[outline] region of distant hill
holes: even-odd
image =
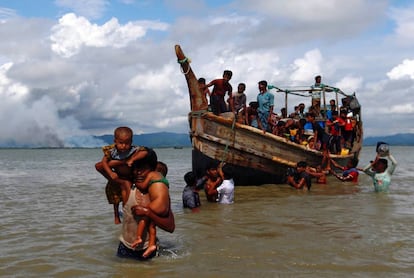
[[[407,133],[403,134],[398,134],[386,136],[370,137],[364,138],[363,145],[368,146],[377,144],[377,142],[382,141],[387,143],[391,145],[410,146],[414,146],[414,134],[410,133]]]
[[[158,133],[153,133],[137,135],[134,135],[133,141],[135,145],[145,146],[153,148],[176,147],[190,147],[191,145],[189,134],[184,134],[164,132]],[[102,140],[108,144],[113,144],[113,134],[109,135],[95,136],[93,137]]]

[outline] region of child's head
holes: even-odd
[[[191,186],[195,186],[197,180],[195,174],[191,171],[189,172],[187,172],[184,176],[184,180],[186,184],[186,185]]]
[[[206,83],[206,79],[204,78],[200,78],[199,77],[198,82],[200,85],[205,85]]]
[[[223,74],[223,78],[229,81],[232,77],[232,71],[228,70],[224,70]]]
[[[305,114],[306,118],[308,122],[314,122],[315,120],[315,114],[311,112],[309,112]]]
[[[222,167],[222,171],[223,173],[224,179],[228,180],[233,178],[234,172],[233,167],[227,164],[226,164]]]
[[[307,163],[305,161],[301,161],[297,163],[297,171],[300,173],[305,171],[307,167]]]
[[[252,109],[256,110],[258,107],[258,102],[257,101],[253,101],[249,103],[249,107]]]
[[[209,162],[206,169],[207,175],[213,177],[217,177],[219,175],[218,172],[218,163],[215,161],[213,160]]]
[[[245,83],[239,83],[238,86],[238,92],[242,93],[243,92],[245,91],[246,87]]]
[[[262,92],[268,91],[267,90],[267,84],[268,84],[266,80],[262,80],[258,82],[259,91]]]
[[[115,129],[114,134],[114,141],[116,149],[121,152],[129,151],[130,150],[132,145],[133,131],[128,127],[119,127]]]
[[[168,168],[166,164],[164,162],[160,161],[158,161],[156,167],[156,171],[160,172],[164,177],[166,177],[168,172]]]

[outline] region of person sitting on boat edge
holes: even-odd
[[[329,136],[321,125],[315,121],[315,114],[310,112],[308,112],[307,114],[306,112],[306,117],[307,121],[311,123],[313,132],[313,149],[324,151],[324,152],[328,150],[328,149],[327,145],[329,140]]]
[[[186,184],[182,193],[182,197],[183,205],[184,208],[190,208],[192,212],[198,212],[201,205],[197,185],[197,180],[195,174],[191,171],[187,172],[184,176],[184,180]]]
[[[231,107],[230,97],[229,100],[230,109],[235,115],[238,123],[247,124],[248,122],[248,118],[246,100],[246,95],[245,93],[246,87],[245,83],[239,83],[238,85],[237,92],[233,92],[232,95],[233,100],[233,104]]]
[[[268,91],[267,86],[267,81],[263,80],[258,82],[258,86],[259,92],[257,96],[257,101],[259,105],[257,111],[258,111],[259,119],[260,121],[264,132],[272,132],[271,127],[269,123],[271,122],[271,116],[273,112],[274,104],[274,95]]]
[[[174,216],[172,212],[168,185],[166,180],[160,173],[153,170],[156,166],[157,162],[157,157],[154,151],[149,148],[147,157],[140,161],[133,162],[132,170],[134,183],[146,183],[149,179],[148,188],[148,194],[144,194],[137,189],[131,182],[122,185],[126,200],[123,204],[123,221],[119,244],[117,252],[117,256],[124,258],[131,258],[139,260],[147,260],[157,255],[158,245],[158,240],[156,240],[156,247],[150,246],[149,239],[149,230],[147,225],[143,233],[141,242],[135,245],[137,238],[137,231],[138,223],[135,218],[138,216],[150,218],[157,226],[170,233],[174,232],[175,228]]]
[[[255,101],[253,101],[249,103],[249,107],[247,108],[248,114],[248,125],[263,130],[261,123],[259,119],[258,112],[257,113],[258,103]]]
[[[287,175],[287,184],[297,189],[305,189],[310,190],[311,186],[311,179],[309,175],[306,171],[308,164],[304,161],[299,161],[297,164],[296,168],[288,168]]]
[[[210,96],[210,100],[211,100],[210,104],[212,111],[216,116],[220,114],[228,111],[226,103],[224,98],[227,93],[231,98],[232,90],[233,90],[231,85],[229,82],[232,77],[232,71],[228,70],[224,70],[223,74],[223,78],[213,80],[206,85],[206,89],[211,86],[214,86]],[[231,107],[234,104],[230,103]],[[230,101],[232,102],[232,97]]]
[[[105,190],[109,204],[113,204],[114,214],[114,224],[120,224],[121,222],[119,214],[119,205],[122,200],[121,184],[127,182],[131,177],[131,169],[130,167],[134,161],[144,158],[148,154],[146,148],[132,145],[133,135],[133,131],[128,127],[119,127],[114,130],[114,144],[102,147],[104,155],[101,161],[95,164],[96,170],[104,176],[108,181]]]

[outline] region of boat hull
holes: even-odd
[[[256,128],[240,124],[234,122],[234,119],[215,115],[210,112],[206,112],[202,114],[196,114],[190,113],[189,119],[191,130],[190,135],[193,147],[192,156],[192,167],[197,176],[201,176],[205,174],[206,168],[212,159],[217,162],[225,162],[233,166],[235,172],[234,175],[235,185],[242,185],[278,184],[286,182],[286,172],[289,167],[295,167],[298,161],[306,161],[310,167],[315,167],[322,164],[323,154],[319,151],[313,150],[301,145],[291,142],[286,138],[279,137],[270,133],[266,133]],[[354,153],[349,155],[330,155],[339,164],[344,166],[350,158],[354,157]]]
[[[285,171],[280,168],[279,174],[272,174],[259,170],[232,164],[233,166],[234,179],[235,185],[240,186],[256,185],[271,184],[280,184],[285,183],[286,179]],[[202,177],[205,173],[207,165],[212,161],[220,162],[219,160],[209,157],[198,150],[193,148],[192,153],[192,168],[198,177]]]

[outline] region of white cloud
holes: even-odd
[[[0,96],[2,100],[8,99],[10,100],[11,99],[15,101],[20,101],[26,96],[28,92],[28,88],[19,82],[14,82],[10,79],[7,77],[7,73],[13,65],[13,64],[14,63],[10,62],[0,66]]]
[[[396,27],[394,31],[395,33],[395,40],[397,40],[399,44],[408,45],[412,45],[414,42],[414,5],[409,6],[401,8],[392,8],[390,12],[390,16],[395,22]]]
[[[400,78],[408,77],[412,79],[414,79],[414,60],[405,59],[402,63],[395,67],[390,71],[387,74],[388,77],[393,80],[402,79]]]
[[[363,79],[360,77],[346,76],[339,81],[340,82],[335,83],[334,87],[340,88],[342,91],[348,94],[351,94],[358,91],[362,88],[363,83]]]
[[[78,53],[83,46],[92,47],[110,47],[119,48],[124,47],[130,43],[146,35],[148,29],[161,30],[166,30],[169,25],[159,22],[150,22],[146,21],[138,22],[130,22],[124,25],[120,25],[117,19],[113,18],[101,26],[93,24],[84,17],[80,17],[72,13],[70,13],[61,17],[57,25],[53,26],[50,38],[53,43],[51,47],[54,52],[64,57],[70,57]]]
[[[322,55],[318,49],[314,49],[305,53],[305,56],[302,58],[296,59],[293,64],[293,69],[294,71],[291,76],[291,80],[299,82],[309,82],[309,80],[313,80],[313,77],[317,74],[322,74],[321,69],[321,64],[323,60]]]
[[[404,103],[406,104],[394,105],[389,108],[389,112],[392,114],[396,113],[397,114],[410,114],[414,113],[414,103]]]

